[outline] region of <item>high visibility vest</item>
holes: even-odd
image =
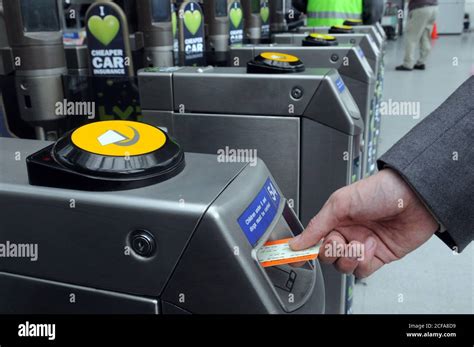
[[[307,9],[307,26],[326,26],[341,25],[347,19],[356,19],[361,20],[363,11],[363,0],[308,0]]]

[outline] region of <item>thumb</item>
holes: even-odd
[[[315,245],[323,238],[335,228],[339,225],[341,211],[347,211],[342,205],[348,200],[343,198],[344,193],[342,189],[333,194],[316,216],[312,218],[305,230],[299,235],[289,242],[290,247],[295,251],[305,249]]]

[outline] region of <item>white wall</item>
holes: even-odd
[[[468,13],[469,13],[470,17],[471,25],[471,30],[473,30],[474,28],[474,0],[466,0],[465,8],[465,12]]]

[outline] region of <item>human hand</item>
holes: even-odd
[[[320,211],[310,222],[303,232],[289,243],[293,250],[305,249],[314,245],[324,238],[324,242],[321,246],[319,258],[322,262],[334,264],[337,269],[344,273],[353,273],[358,277],[367,277],[384,265],[401,258],[427,241],[438,228],[438,223],[422,203],[415,193],[397,173],[390,169],[384,169],[375,175],[340,189],[333,193]],[[340,256],[336,249],[344,250],[343,254],[352,254],[352,256]],[[363,254],[353,257],[356,249],[362,250]]]

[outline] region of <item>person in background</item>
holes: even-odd
[[[385,0],[363,0],[363,7],[362,20],[365,25],[372,25],[377,22],[381,22],[384,13],[385,7]]]
[[[346,19],[363,20],[364,24],[374,24],[382,19],[384,7],[384,0],[293,0],[293,6],[299,11],[307,14],[307,26],[325,26],[342,25]]]
[[[438,12],[438,0],[409,0],[409,9],[407,27],[405,31],[406,40],[405,43],[405,57],[402,65],[396,67],[396,70],[401,71],[411,71],[414,69],[425,70],[425,66],[426,60],[431,50],[431,35]],[[420,51],[419,59],[417,61],[415,56],[418,46]]]
[[[473,75],[437,109],[416,126],[379,159],[378,164],[380,170],[377,174],[340,189],[333,194],[319,212],[310,222],[304,231],[289,243],[293,250],[305,249],[314,245],[324,238],[319,255],[320,261],[333,264],[342,273],[353,273],[358,277],[367,277],[384,265],[403,257],[423,244],[435,234],[456,252],[461,252],[474,238],[474,79]],[[348,248],[359,247],[364,250],[364,258],[338,257],[330,248]]]

